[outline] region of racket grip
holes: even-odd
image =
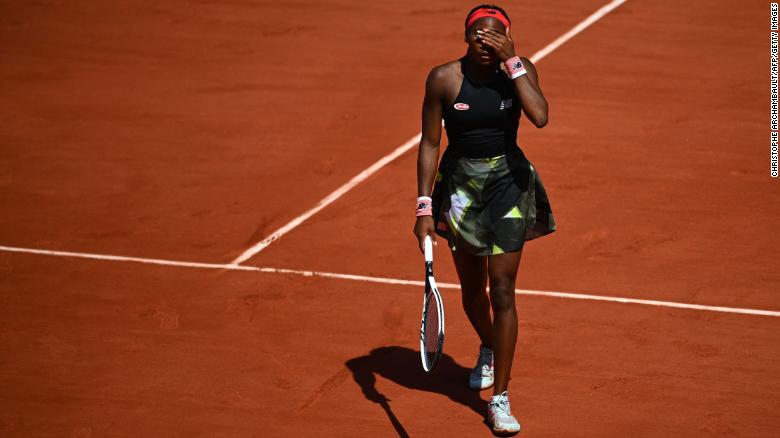
[[[426,234],[424,241],[424,251],[425,261],[428,262],[432,262],[433,260],[433,256],[432,241],[430,236]]]

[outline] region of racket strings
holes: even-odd
[[[440,326],[438,302],[432,293],[427,300],[426,309],[425,340],[424,344],[425,350],[425,356],[429,366],[435,362],[439,347],[439,328]]]

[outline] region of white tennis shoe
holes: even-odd
[[[472,370],[469,377],[469,385],[470,389],[475,390],[485,389],[491,387],[494,382],[494,370],[493,351],[480,345],[479,357],[475,366]]]
[[[508,394],[505,390],[502,394],[492,396],[488,404],[488,421],[494,434],[504,436],[517,434],[520,431],[521,427],[518,421],[511,413],[508,396]]]

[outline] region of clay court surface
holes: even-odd
[[[470,392],[465,387],[467,372],[475,364],[478,342],[461,309],[457,289],[442,289],[448,318],[444,358],[432,376],[422,373],[417,352],[421,287],[299,274],[308,271],[422,281],[422,260],[412,235],[416,148],[411,149],[240,265],[297,270],[289,273],[169,265],[29,253],[29,249],[226,265],[419,132],[423,83],[430,67],[461,56],[463,15],[475,4],[462,1],[335,2],[305,1],[234,1],[0,2],[0,389],[0,436],[104,437],[458,437],[491,436],[482,419],[490,391]],[[546,186],[559,230],[525,246],[517,288],[779,312],[780,182],[769,177],[769,2],[629,0],[535,63],[550,106],[550,124],[540,131],[523,119],[518,140]],[[521,329],[510,385],[513,409],[527,437],[775,437],[780,429],[780,314],[737,313],[520,294],[516,297]],[[606,0],[506,2],[519,55],[530,57],[604,5]],[[435,267],[439,282],[458,283],[449,253],[439,244]]]

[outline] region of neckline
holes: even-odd
[[[498,65],[493,73],[486,82],[479,82],[475,81],[469,77],[466,73],[466,68],[467,58],[465,55],[461,60],[461,72],[465,80],[467,80],[472,85],[479,88],[484,87],[491,84],[497,80],[499,76],[498,74],[501,73],[501,69]]]

